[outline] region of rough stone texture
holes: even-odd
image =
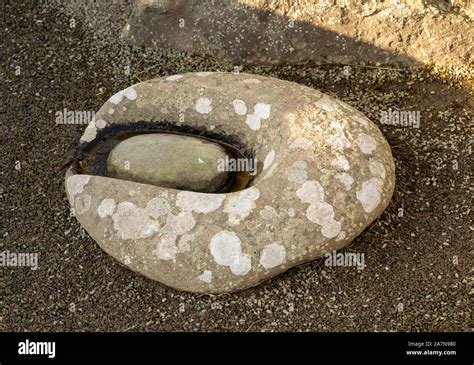
[[[232,61],[237,65],[244,63],[300,63],[304,62],[356,64],[395,63],[411,64],[464,65],[473,62],[472,41],[474,34],[472,23],[474,15],[472,4],[467,0],[442,1],[404,0],[379,2],[375,1],[345,0],[315,2],[311,0],[232,0],[224,1],[178,0],[174,1],[158,0],[136,0],[133,11],[122,35],[135,45],[154,43],[161,47],[169,47],[182,51],[212,55]]]
[[[230,175],[229,172],[218,170],[220,159],[224,159],[229,156],[221,145],[209,142],[203,139],[187,136],[171,134],[145,134],[131,137],[120,143],[112,149],[107,160],[107,175],[114,178],[162,186],[170,188],[203,192],[218,192],[225,184]]]
[[[389,146],[378,128],[359,112],[348,105],[316,90],[287,81],[247,74],[200,72],[154,79],[134,85],[117,94],[135,96],[131,99],[112,96],[102,107],[86,130],[85,135],[97,135],[97,129],[123,122],[173,120],[176,115],[184,112],[189,126],[205,128],[237,137],[243,144],[253,148],[260,167],[251,187],[241,191],[225,194],[209,194],[176,190],[98,176],[66,174],[66,188],[69,200],[81,224],[105,251],[130,268],[174,288],[196,292],[215,293],[233,292],[253,286],[290,268],[346,246],[380,215],[390,200],[395,184],[394,164]]]

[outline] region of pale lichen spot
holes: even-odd
[[[300,137],[302,138],[298,138],[291,142],[290,147],[289,145],[290,150],[294,150],[298,149],[307,150],[313,143],[314,142],[306,138]]]
[[[74,205],[74,199],[75,195],[82,193],[82,192],[84,188],[89,182],[92,176],[88,175],[82,175],[78,174],[80,175],[73,175],[68,178],[66,182],[66,188],[71,201],[71,204]]]
[[[113,114],[114,113],[114,109],[113,108],[109,108],[108,111],[109,114]]]
[[[159,231],[159,224],[157,221],[150,219],[149,215],[146,209],[137,207],[132,202],[122,202],[117,205],[116,210],[112,217],[113,221],[113,226],[123,240],[134,239],[138,239],[150,237]]]
[[[145,208],[149,216],[150,216],[156,219],[157,218],[161,216],[166,215],[171,212],[171,207],[167,199],[161,197],[157,197],[152,199],[151,199],[147,204],[146,208]]]
[[[104,218],[112,215],[116,207],[116,204],[114,199],[107,198],[102,200],[97,209],[97,212],[100,218]]]
[[[275,156],[275,150],[271,149],[273,150],[269,151],[264,160],[263,169],[264,170],[265,170],[273,163]]]
[[[186,212],[181,212],[176,215],[169,213],[167,216],[166,225],[162,228],[162,232],[172,235],[178,236],[183,234],[191,230],[195,226],[196,222],[191,212],[184,211]]]
[[[246,124],[253,130],[257,130],[260,128],[261,124],[261,119],[267,119],[270,117],[271,105],[269,104],[261,103],[257,103],[254,107],[254,113],[252,114],[248,114],[246,118]]]
[[[91,203],[91,196],[88,194],[83,194],[75,198],[75,213],[79,215],[83,214],[89,210]]]
[[[225,202],[224,210],[228,215],[228,223],[232,225],[236,225],[246,218],[255,207],[256,206],[255,201],[259,198],[260,194],[259,190],[255,187],[251,187],[238,193],[238,195],[230,197],[226,203]]]
[[[252,130],[256,130],[260,129],[261,124],[260,119],[261,118],[256,115],[252,114],[248,114],[246,118],[246,123]]]
[[[302,184],[306,181],[308,177],[307,168],[307,162],[303,160],[298,160],[293,163],[293,165],[287,168],[286,171],[288,181],[295,182],[301,184]]]
[[[271,105],[269,104],[261,103],[257,103],[254,107],[254,114],[258,116],[262,119],[267,119],[270,117]]]
[[[277,214],[276,209],[270,206],[265,206],[259,213],[260,216],[264,219],[269,220],[273,219],[277,217]]]
[[[212,271],[208,270],[205,270],[202,274],[198,276],[198,278],[199,280],[209,284],[212,280]]]
[[[102,119],[97,119],[99,120],[95,121],[95,125],[97,129],[101,129],[105,128],[105,127],[107,123]]]
[[[112,96],[109,100],[110,102],[114,104],[118,104],[122,101],[123,97],[126,97],[127,99],[132,101],[137,99],[138,96],[136,90],[131,86],[127,88],[118,92]]]
[[[192,234],[183,234],[179,240],[178,245],[178,249],[179,253],[189,252],[191,249],[190,243],[193,241],[194,237],[194,235]]]
[[[225,199],[225,194],[209,194],[196,192],[186,191],[182,191],[177,194],[176,205],[180,210],[185,211],[193,211],[197,213],[203,213],[205,214],[210,213],[218,209],[222,204]]]
[[[357,138],[357,143],[362,153],[367,154],[372,154],[375,150],[377,146],[377,143],[374,137],[371,136],[363,133],[360,133]]]
[[[270,269],[280,265],[284,263],[286,255],[286,251],[284,246],[276,243],[265,245],[262,251],[260,258],[260,264],[266,269]]]
[[[345,239],[346,237],[346,233],[343,231],[342,231],[337,235],[336,240],[336,241],[340,241]]]
[[[312,181],[306,181],[296,192],[297,197],[304,203],[308,203],[313,204],[324,200],[324,190],[321,185],[318,181],[310,180]]]
[[[195,106],[196,111],[201,114],[209,114],[212,110],[212,104],[211,106],[212,101],[208,98],[204,97],[202,97],[198,99]]]
[[[363,182],[361,189],[356,192],[356,196],[362,205],[364,210],[368,213],[372,212],[379,204],[381,200],[381,196],[380,192],[382,184],[380,180],[375,177]]]
[[[341,172],[343,173],[337,173],[335,176],[336,179],[343,185],[345,190],[350,190],[354,181],[354,180],[352,177],[352,176],[345,172]]]
[[[345,149],[350,147],[351,145],[349,141],[342,131],[338,134],[331,134],[327,136],[326,136],[325,140],[328,145],[337,149]]]
[[[324,237],[328,238],[332,238],[336,237],[339,233],[341,229],[341,223],[335,220],[334,221],[335,214],[333,206],[325,202],[318,202],[310,205],[307,210],[306,215],[309,220],[321,226],[321,233]]]
[[[183,75],[176,74],[178,75],[172,75],[167,77],[166,80],[167,81],[176,81],[183,78]]]
[[[175,259],[175,258],[178,253],[178,247],[176,246],[176,242],[177,236],[169,233],[166,233],[160,236],[157,247],[153,252],[156,256],[162,260],[171,260]]]
[[[234,232],[226,231],[222,231],[211,237],[210,247],[210,251],[216,263],[220,265],[229,267],[232,273],[236,275],[245,275],[251,270],[251,261],[249,255],[242,254],[241,247],[241,242],[238,236]]]
[[[384,166],[381,162],[377,161],[371,161],[369,165],[370,172],[374,175],[379,176],[384,180],[386,176],[386,172]]]
[[[200,77],[206,77],[211,75],[215,72],[196,72],[196,75]]]
[[[245,102],[242,100],[237,99],[232,102],[235,113],[239,115],[245,115],[247,112],[247,108]]]
[[[331,165],[340,169],[348,171],[350,167],[350,165],[346,157],[342,156],[339,156],[337,157],[331,161]]]

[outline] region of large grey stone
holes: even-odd
[[[108,157],[107,164],[108,176],[120,179],[150,184],[176,189],[187,190],[211,193],[216,192],[223,188],[230,176],[229,172],[219,170],[219,162],[224,160],[229,156],[226,151],[221,145],[199,138],[174,134],[154,133],[130,137],[113,148]]]
[[[222,194],[212,194],[178,190],[124,180],[80,174],[70,168],[66,176],[67,195],[80,223],[104,250],[126,266],[148,277],[180,290],[209,293],[233,292],[251,287],[296,265],[313,260],[347,245],[381,214],[390,201],[395,182],[395,169],[390,147],[377,126],[349,105],[311,88],[272,78],[246,74],[200,72],[154,79],[134,85],[115,94],[104,104],[86,130],[81,140],[84,147],[100,138],[99,130],[126,123],[171,121],[184,112],[186,124],[191,128],[205,129],[235,137],[244,145],[253,149],[259,168],[251,186],[241,191]]]
[[[302,0],[224,0],[209,1],[195,0],[135,0],[133,11],[123,33],[124,38],[138,46],[143,44],[214,56],[232,61],[236,65],[247,63],[300,63],[389,64],[469,65],[474,59],[472,44],[474,29],[471,25],[474,14],[470,0],[429,0],[366,1],[360,0],[326,1]]]

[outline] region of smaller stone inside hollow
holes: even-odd
[[[126,139],[114,147],[109,154],[107,161],[107,175],[110,177],[176,189],[210,193],[217,192],[223,188],[231,176],[230,172],[222,171],[222,162],[231,157],[223,146],[203,139],[185,135],[157,133],[139,135]]]

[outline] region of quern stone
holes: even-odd
[[[322,257],[326,253],[345,247],[381,214],[390,202],[395,182],[395,169],[390,147],[378,127],[357,110],[347,104],[311,88],[281,80],[249,74],[199,72],[154,79],[134,85],[112,96],[96,114],[96,119],[87,128],[81,140],[83,146],[97,142],[101,129],[146,121],[172,121],[180,113],[185,113],[188,127],[233,136],[253,150],[258,170],[250,186],[240,191],[218,194],[179,190],[131,181],[81,174],[71,168],[66,175],[66,191],[77,218],[84,228],[106,252],[131,269],[159,282],[180,290],[205,293],[222,293],[238,291],[254,286],[296,265]]]
[[[108,157],[107,164],[107,172],[110,177],[176,189],[187,190],[211,193],[217,192],[224,187],[230,175],[227,171],[219,171],[219,162],[230,157],[221,145],[199,138],[174,134],[154,133],[134,136],[127,139],[113,148]]]

